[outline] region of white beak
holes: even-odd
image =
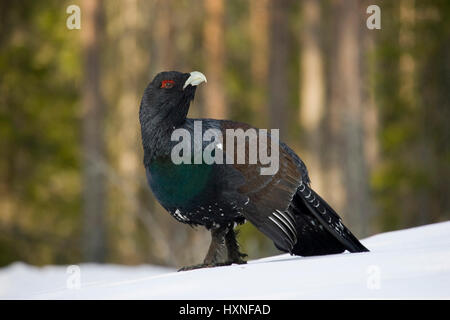
[[[188,85],[196,86],[202,83],[203,82],[207,83],[207,79],[206,79],[205,75],[200,72],[196,71],[194,71],[190,73],[190,76],[186,81],[183,87],[183,91]]]

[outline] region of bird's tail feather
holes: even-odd
[[[313,254],[305,254],[305,245],[308,246],[307,241],[302,243],[301,239],[294,249],[292,253],[303,255],[328,254],[341,252],[347,250],[350,252],[365,252],[369,251],[350,231],[343,223],[338,215],[329,204],[307,185],[302,184],[295,195],[292,204],[292,210],[297,219],[301,219],[296,224],[302,229],[296,231],[302,235],[307,234],[306,239],[308,239],[308,233],[312,233],[310,246]]]

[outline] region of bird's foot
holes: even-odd
[[[248,255],[244,253],[242,253],[238,251],[234,251],[232,255],[230,256],[229,257],[229,261],[230,261],[232,265],[232,263],[239,264],[245,264],[248,262],[242,258],[246,258]]]
[[[228,261],[226,262],[208,263],[204,263],[190,266],[186,266],[179,269],[178,272],[182,271],[186,271],[198,269],[203,268],[209,268],[222,266],[226,266],[230,265],[235,262]],[[244,263],[246,263],[245,261]]]

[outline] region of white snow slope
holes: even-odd
[[[67,283],[76,283],[67,272],[67,266],[50,266],[39,268],[26,265],[22,263],[16,263],[0,270],[0,299],[450,299],[450,221],[421,227],[376,235],[361,241],[372,251],[368,253],[349,254],[349,253],[316,257],[296,257],[287,254],[251,261],[246,265],[237,265],[181,272],[166,268],[151,266],[130,267],[110,265],[80,264],[80,288],[68,288]]]

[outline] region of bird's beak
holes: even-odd
[[[205,75],[200,72],[196,71],[194,71],[190,73],[190,77],[188,78],[184,84],[183,89],[183,90],[189,85],[196,86],[202,83],[203,82],[207,83],[207,79],[206,79]]]

